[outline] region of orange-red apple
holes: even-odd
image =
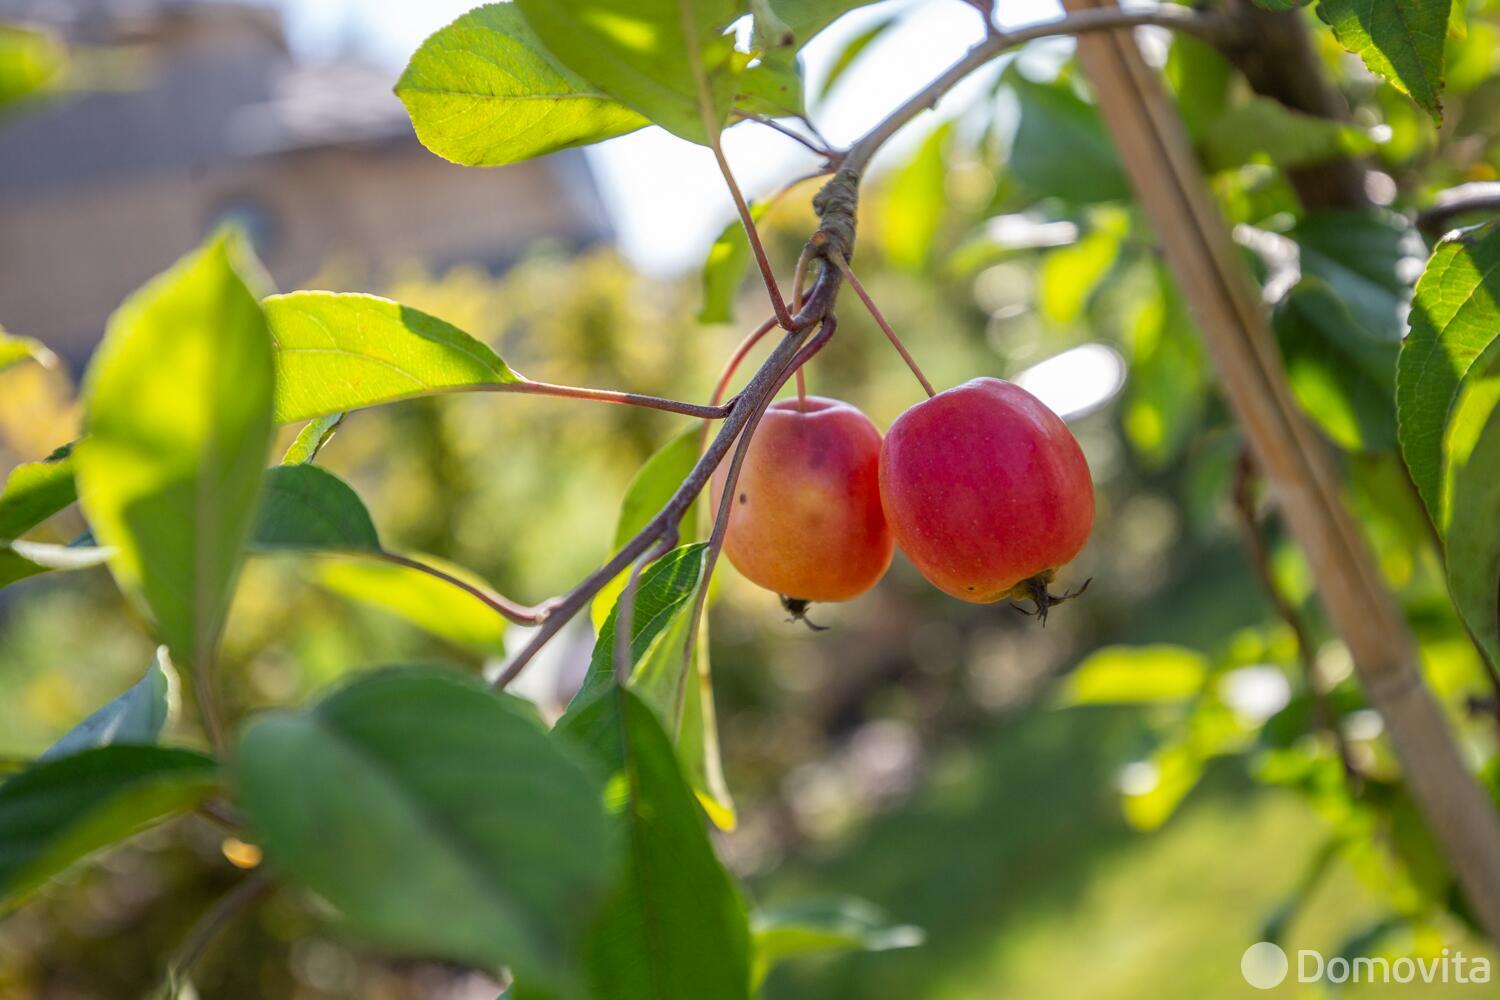
[[[882,577],[892,559],[893,541],[883,513],[879,490],[880,432],[860,410],[839,400],[812,396],[775,402],[768,408],[752,436],[734,492],[723,550],[731,562],[750,581],[784,596],[794,611],[808,602],[846,601],[868,590]],[[727,457],[713,476],[711,494],[714,511],[718,510],[730,461]]]

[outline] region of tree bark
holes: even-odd
[[[1327,450],[1293,400],[1258,291],[1209,192],[1177,112],[1127,30],[1079,37],[1078,56],[1143,209],[1152,221],[1220,377],[1224,391],[1292,533],[1307,556],[1332,623],[1348,647],[1369,697],[1384,718],[1413,794],[1464,889],[1472,909],[1492,939],[1500,940],[1500,819],[1484,789],[1465,765],[1446,719],[1419,675],[1417,647],[1395,600],[1378,571],[1373,554],[1342,502],[1340,481]],[[1097,0],[1062,0],[1069,12],[1105,5]]]

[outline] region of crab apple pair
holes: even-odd
[[[809,602],[845,601],[871,588],[885,572],[897,544],[931,583],[950,595],[973,603],[989,603],[1008,597],[1034,599],[1039,617],[1060,600],[1046,589],[1056,570],[1076,557],[1089,537],[1094,511],[1092,483],[1082,451],[1062,420],[1023,388],[995,378],[979,378],[918,403],[895,420],[884,440],[871,420],[848,403],[819,397],[778,401],[766,411],[747,449],[732,501],[723,550],[738,570],[753,582],[781,594],[790,612],[799,616]],[[715,473],[711,494],[717,510],[730,463],[726,460]]]

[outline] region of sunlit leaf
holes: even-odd
[[[407,667],[367,675],[331,695],[310,711],[261,714],[241,735],[235,757],[236,800],[278,871],[324,898],[340,913],[349,930],[387,949],[430,957],[444,957],[492,969],[504,966],[558,987],[575,980],[580,926],[586,923],[610,873],[600,785],[554,742],[524,705],[450,671]]]
[[[1158,272],[1155,294],[1145,301],[1127,331],[1128,375],[1121,422],[1132,447],[1153,467],[1160,467],[1175,457],[1198,428],[1206,393],[1206,375],[1202,347],[1181,295],[1171,277],[1163,270]]]
[[[1399,344],[1370,334],[1325,282],[1306,276],[1278,306],[1272,318],[1292,389],[1304,409],[1332,440],[1347,451],[1386,451],[1395,446],[1394,379]]]
[[[617,550],[641,530],[667,503],[698,461],[702,437],[701,428],[694,427],[674,438],[651,456],[636,473],[626,490],[617,521],[613,547]],[[600,591],[591,608],[591,615],[596,632],[602,629],[628,576],[628,570]],[[695,513],[691,509],[681,522],[679,532],[683,541],[697,540]]]
[[[47,749],[37,760],[42,762],[98,747],[114,745],[154,745],[172,715],[174,702],[175,674],[166,647],[161,647],[143,677],[121,694],[91,714]]]
[[[755,952],[755,982],[759,983],[770,969],[785,960],[806,955],[847,951],[875,952],[920,946],[926,937],[919,927],[894,923],[883,911],[866,901],[852,898],[810,900],[758,909],[750,916]]]
[[[1124,216],[1110,216],[1085,236],[1073,244],[1050,251],[1044,258],[1038,276],[1037,302],[1041,315],[1052,324],[1064,325],[1080,320],[1092,295],[1114,267],[1119,256],[1126,228]]]
[[[557,726],[557,735],[586,749],[608,777],[608,807],[614,816],[624,872],[592,934],[588,951],[590,981],[596,995],[618,1000],[700,1000],[705,997],[744,1000],[750,996],[750,934],[744,905],[730,877],[715,857],[697,804],[679,769],[678,759],[654,712],[628,690],[612,685],[571,708]]]
[[[744,71],[737,78],[734,105],[737,110],[772,118],[797,117],[805,114],[805,92],[802,67],[798,56],[790,50],[776,50],[762,55],[757,63]]]
[[[700,323],[727,323],[734,319],[734,300],[751,269],[754,259],[748,236],[742,223],[737,218],[726,226],[710,248],[702,273],[703,302],[697,316]],[[767,201],[751,204],[751,217],[759,222],[769,207]]]
[[[1209,663],[1202,654],[1183,647],[1164,645],[1107,647],[1089,656],[1066,679],[1058,696],[1062,705],[1109,704],[1133,704],[1180,701],[1194,697],[1202,691],[1208,677]]]
[[[36,764],[0,783],[0,911],[24,899],[26,895],[75,863],[103,848],[122,842],[137,833],[189,809],[212,793],[218,784],[214,760],[187,750],[140,746],[116,745],[96,748]]]
[[[1500,457],[1500,347],[1491,347],[1467,373],[1448,418],[1443,444],[1443,472],[1439,529],[1450,542],[1445,549],[1448,577],[1454,602],[1476,642],[1493,662],[1500,662],[1500,563]]]
[[[14,539],[66,508],[77,499],[71,444],[59,449],[42,461],[21,464],[12,470],[0,492],[0,539]]]
[[[725,123],[735,91],[733,39],[723,32],[743,11],[735,0],[516,0],[516,5],[551,55],[593,86],[682,138],[703,144],[709,143],[709,129],[717,130]],[[710,103],[706,112],[700,103],[700,79],[706,83]]]
[[[23,361],[33,361],[47,367],[55,367],[58,363],[56,355],[42,343],[33,339],[11,335],[0,326],[0,371]]]
[[[245,279],[239,241],[221,235],[131,296],[113,317],[88,373],[86,436],[75,448],[79,497],[97,540],[115,551],[109,563],[122,589],[145,602],[176,662],[198,668],[211,659],[242,559],[271,437],[272,355],[264,315]]]
[[[1157,750],[1149,760],[1132,765],[1131,779],[1123,790],[1122,807],[1125,818],[1132,827],[1147,832],[1160,828],[1173,814],[1203,775],[1204,758],[1190,747],[1181,743],[1172,743]]]
[[[310,464],[315,461],[320,451],[331,440],[346,416],[343,411],[310,420],[300,431],[282,458],[282,465]]]
[[[938,126],[922,142],[911,159],[888,180],[879,202],[879,240],[882,251],[892,264],[911,270],[923,270],[932,256],[936,239],[948,208],[947,185],[947,154],[955,124],[950,121]]]
[[[312,575],[318,585],[340,595],[380,609],[458,647],[486,655],[503,656],[506,620],[488,603],[451,581],[408,565],[364,557],[327,555],[315,557]],[[480,592],[497,597],[486,581],[466,569],[429,555],[411,555],[406,557]]]
[[[411,59],[394,90],[407,109],[420,141],[430,150],[454,162],[472,166],[494,166],[523,160],[551,151],[600,141],[645,126],[646,118],[610,98],[552,60],[513,3],[492,3],[472,10],[427,39]]]
[[[876,0],[770,0],[770,7],[792,32],[795,46],[804,46],[810,39],[847,12],[876,2]]]
[[[1442,117],[1440,94],[1443,87],[1444,46],[1452,8],[1452,0],[1319,0],[1318,14],[1331,25],[1334,35],[1344,47],[1358,55],[1369,69],[1409,96],[1438,120]]]
[[[1396,396],[1399,438],[1403,456],[1434,521],[1441,524],[1445,519],[1441,503],[1442,447],[1444,428],[1462,380],[1481,353],[1500,335],[1500,303],[1496,303],[1500,280],[1500,224],[1492,223],[1453,235],[1438,245],[1417,285],[1410,317],[1410,331],[1402,347],[1398,362]]]
[[[1021,115],[1012,143],[1008,167],[1021,182],[1036,192],[1079,204],[1124,200],[1131,193],[1114,146],[1100,121],[1097,109],[1083,101],[1063,83],[1044,84],[1031,81],[1012,69],[1004,75],[1004,83],[1019,99]]]
[[[517,382],[520,378],[486,345],[444,321],[391,300],[367,294],[305,291],[267,297],[264,305],[276,351],[276,421],[291,422],[441,392]]]
[[[40,91],[57,78],[67,62],[67,53],[61,43],[49,33],[17,24],[0,23],[0,110],[4,110],[5,106]]]

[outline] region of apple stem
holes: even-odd
[[[835,250],[830,252],[828,256],[839,270],[845,280],[855,292],[912,372],[930,398],[936,395],[934,388],[905,346],[855,275],[843,255]]]

